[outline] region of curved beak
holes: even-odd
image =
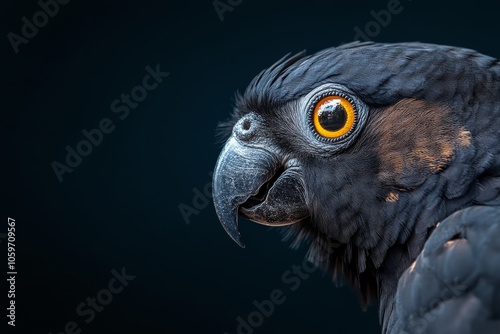
[[[218,159],[213,178],[213,197],[216,212],[224,229],[237,244],[244,247],[238,227],[238,213],[255,222],[271,226],[281,226],[295,223],[309,216],[309,212],[305,199],[305,192],[302,181],[300,166],[285,166],[281,164],[277,154],[273,153],[268,147],[246,146],[232,136],[226,144]]]

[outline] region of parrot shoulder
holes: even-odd
[[[384,333],[500,333],[500,250],[500,207],[492,206],[473,206],[455,213],[444,220],[437,226],[426,243],[423,250],[415,261],[403,274],[400,278],[391,314],[384,325]]]

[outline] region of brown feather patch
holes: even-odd
[[[385,200],[389,203],[394,203],[398,201],[399,199],[399,194],[394,192],[390,192],[387,196]]]
[[[419,174],[423,176],[438,173],[444,170],[452,159],[457,145],[464,147],[470,145],[470,133],[456,124],[449,107],[413,99],[403,99],[394,105],[385,109],[376,114],[369,126],[378,141],[376,148],[380,161],[379,179],[387,184],[404,185],[404,180],[408,178]]]
[[[464,129],[462,129],[459,133],[458,137],[458,141],[461,146],[464,147],[469,147],[471,143],[471,139],[472,140],[470,131],[468,131]]]

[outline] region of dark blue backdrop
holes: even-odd
[[[160,1],[61,1],[46,1],[25,0],[0,3],[1,110],[2,120],[2,194],[0,236],[2,326],[15,333],[238,333],[239,316],[257,327],[240,329],[241,333],[376,333],[380,331],[374,306],[362,313],[355,295],[349,287],[335,288],[328,277],[317,270],[308,277],[286,272],[296,265],[301,265],[305,250],[291,251],[277,231],[243,221],[240,227],[248,248],[242,250],[228,238],[218,223],[213,207],[202,194],[210,185],[210,175],[221,147],[215,142],[215,126],[230,113],[235,90],[243,90],[255,74],[287,53],[307,49],[310,53],[358,38],[386,42],[419,41],[468,47],[496,57],[500,56],[498,10],[486,1],[471,2],[402,0],[352,1],[304,1],[224,0],[216,2],[218,13],[212,0],[173,4]],[[16,288],[16,328],[7,326],[6,309],[7,217],[16,218],[17,277]],[[281,304],[275,306],[269,317],[258,318],[256,304],[268,299],[274,289],[282,290]],[[178,206],[191,207],[192,216],[183,217]],[[284,274],[295,279],[293,284],[281,278]],[[37,14],[45,6],[50,15]]]

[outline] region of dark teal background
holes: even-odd
[[[0,233],[6,233],[8,216],[17,219],[17,325],[13,333],[60,333],[68,321],[77,321],[83,333],[237,333],[237,316],[247,317],[254,310],[253,301],[267,299],[274,288],[283,290],[287,299],[254,333],[380,333],[375,307],[362,312],[355,294],[349,287],[335,288],[328,276],[316,271],[294,292],[282,280],[283,273],[302,262],[306,248],[292,251],[276,230],[241,221],[241,231],[248,248],[243,250],[230,240],[219,224],[211,202],[186,224],[178,209],[181,203],[193,207],[194,188],[203,191],[221,148],[215,139],[215,125],[229,115],[235,90],[243,91],[254,75],[287,53],[307,49],[309,54],[353,39],[356,25],[362,29],[373,19],[371,12],[387,8],[388,1],[283,1],[245,0],[220,20],[210,0],[169,3],[161,1],[72,1],[60,7],[58,14],[15,54],[7,38],[8,31],[20,34],[22,16],[30,17],[40,9],[35,1],[3,1],[0,5],[0,25],[2,161],[2,196]],[[498,9],[485,0],[472,2],[400,0],[403,8],[373,40],[386,42],[419,41],[473,48],[495,57],[500,57]],[[51,166],[52,161],[64,162],[66,144],[74,147],[84,138],[80,131],[96,128],[103,118],[110,118],[116,127],[60,184]],[[142,82],[146,66],[156,67],[171,74],[123,121],[109,109],[111,102]],[[107,286],[113,269],[122,269],[137,277],[87,325],[75,312],[76,306]],[[2,278],[1,320],[4,327],[7,303],[5,282],[6,240],[0,239]]]

